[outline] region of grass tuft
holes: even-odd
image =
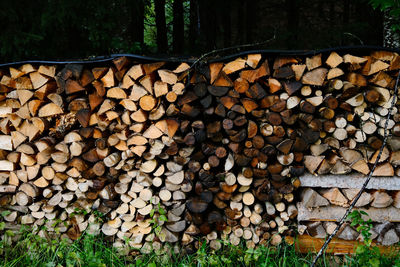
[[[112,266],[147,266],[151,267],[162,266],[247,266],[282,267],[309,266],[312,261],[314,254],[297,254],[293,245],[283,244],[277,247],[263,246],[253,249],[247,249],[244,245],[234,246],[225,241],[221,240],[222,248],[217,251],[212,251],[205,242],[201,243],[199,249],[192,254],[175,254],[172,248],[157,252],[154,251],[148,254],[139,254],[137,250],[131,249],[129,255],[123,255],[100,235],[96,236],[84,234],[77,240],[73,242],[66,240],[55,240],[40,237],[32,232],[19,233],[18,241],[12,247],[8,239],[12,238],[12,233],[0,242],[0,266],[12,267],[17,266],[43,266],[47,267],[70,266],[87,266],[91,267]],[[323,255],[317,266],[400,266],[400,255],[383,256],[376,251],[369,251],[365,249],[356,255],[340,257],[329,255]],[[373,261],[366,260],[369,254]]]

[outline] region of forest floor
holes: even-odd
[[[54,240],[42,238],[31,232],[21,234],[14,246],[9,244],[7,238],[0,241],[0,266],[44,266],[48,267],[69,266],[148,266],[152,267],[161,266],[277,266],[309,266],[315,254],[297,254],[293,245],[283,244],[277,247],[261,246],[255,249],[248,249],[244,246],[235,246],[229,245],[222,241],[222,249],[213,252],[205,243],[196,251],[189,255],[173,253],[173,248],[166,249],[162,252],[152,252],[148,254],[141,254],[133,249],[129,251],[129,255],[124,255],[105,241],[104,236],[95,236],[84,234],[77,240],[71,243],[64,240]],[[359,246],[355,255],[334,256],[329,254],[323,255],[316,266],[400,266],[400,254],[384,255],[366,246]],[[14,233],[8,232],[8,239],[13,238]]]

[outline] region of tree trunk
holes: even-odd
[[[392,30],[391,27],[395,22],[396,19],[392,16],[390,14],[390,10],[388,9],[384,11],[383,20],[383,46],[386,47],[395,48],[399,48],[400,44],[400,37],[399,33]]]
[[[129,15],[131,18],[128,24],[128,31],[130,35],[130,39],[135,43],[139,43],[140,47],[143,48],[144,38],[144,0],[140,0],[134,2],[128,1],[129,13]]]
[[[299,13],[297,0],[286,0],[287,20],[287,30],[289,34],[288,39],[288,48],[291,49],[295,48],[298,40],[298,29],[299,17],[298,15]]]
[[[243,12],[247,9],[248,3],[244,2],[239,2],[239,7],[237,11],[237,16],[238,20],[237,22],[239,34],[239,43],[237,44],[241,44],[245,43],[246,38],[246,34],[245,29],[246,31],[246,24],[245,26],[246,20],[246,12]]]
[[[158,52],[161,53],[166,53],[168,45],[167,36],[166,20],[165,15],[165,0],[155,0],[155,10],[156,18],[157,38],[157,42]]]
[[[334,1],[332,0],[329,3],[329,17],[330,29],[332,30],[334,29],[335,21],[335,7],[336,5]],[[333,43],[334,43],[335,40],[334,35],[330,35],[330,42]]]
[[[256,0],[252,0],[254,1],[247,1],[246,18],[246,30],[247,36],[246,43],[252,43],[254,40],[254,35],[255,31],[254,30],[254,26],[257,20],[256,15],[258,14],[257,9],[258,5],[258,1]]]
[[[238,10],[241,9],[241,5],[237,2],[239,1],[233,0],[235,1],[231,1],[230,10],[229,9],[230,15],[230,22],[232,26],[231,29],[231,44],[239,44],[240,42],[240,33],[239,20],[240,18],[238,17],[240,13]]]
[[[134,36],[134,41],[139,42],[142,48],[144,41],[144,1],[142,0],[137,3],[136,24],[136,30]]]
[[[175,53],[179,53],[183,52],[184,44],[184,29],[183,8],[183,0],[174,0],[173,5],[173,15],[174,13],[173,21],[173,52]]]
[[[198,5],[197,0],[190,0],[189,23],[189,35],[188,39],[189,43],[189,49],[192,53],[196,42],[195,42],[198,37],[200,28],[199,17],[199,9]]]
[[[346,44],[346,37],[343,33],[347,31],[348,26],[349,22],[350,6],[350,1],[348,0],[343,0],[343,12],[342,29],[342,35],[341,37],[342,45]]]
[[[222,12],[222,20],[223,36],[223,43],[224,47],[228,47],[231,46],[231,16],[230,12]]]
[[[215,18],[215,26],[216,32],[215,41],[216,47],[220,48],[225,47],[229,47],[230,45],[230,13],[225,11],[226,3],[223,1],[219,0],[214,2]]]
[[[203,0],[198,2],[199,8],[199,15],[200,17],[199,26],[200,37],[201,43],[200,45],[203,53],[205,51],[210,51],[216,48],[215,41],[215,37],[216,37],[215,33],[216,25],[215,26],[216,20],[215,15],[214,2],[207,0]]]

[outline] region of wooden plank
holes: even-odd
[[[296,237],[286,236],[285,241],[289,244],[295,244],[295,248],[296,252],[303,253],[316,253],[320,250],[322,246],[326,239],[315,238],[307,235],[302,235]],[[335,238],[333,238],[326,249],[326,253],[335,254],[353,254],[357,246],[363,244],[357,241],[351,241]],[[371,244],[378,247],[381,253],[385,254],[389,254],[400,251],[400,246],[384,246],[378,245],[374,242]]]
[[[303,253],[317,253],[321,248],[325,241],[325,239],[318,238],[312,237],[308,235],[301,235],[294,238],[295,237],[290,236],[286,236],[285,239],[286,243],[292,245],[294,242],[295,246],[296,252]],[[363,244],[357,241],[352,241],[340,239],[334,237],[327,247],[326,252],[327,253],[339,255],[342,254],[353,254],[357,246]],[[400,251],[400,246],[386,246],[378,245],[374,242],[372,242],[372,246],[377,246],[382,254],[389,254],[394,253]]]
[[[330,188],[334,187],[341,188],[361,188],[367,177],[361,174],[335,175],[322,175],[317,177],[309,173],[307,173],[300,177],[299,177],[302,187],[317,187]],[[390,177],[372,177],[370,181],[367,186],[367,189],[375,189],[396,190],[400,190],[400,177],[396,176]]]

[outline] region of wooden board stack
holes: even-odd
[[[367,173],[382,142],[386,115],[389,111],[395,77],[400,67],[400,56],[393,52],[378,51],[362,56],[333,53],[294,57],[248,54],[228,62],[216,62],[191,69],[187,63],[157,62],[138,62],[125,57],[117,58],[110,63],[57,65],[53,66],[28,64],[0,69],[0,206],[12,212],[6,218],[6,229],[15,229],[20,223],[39,227],[45,224],[47,231],[75,239],[85,230],[92,233],[101,232],[113,239],[115,247],[126,247],[126,242],[144,252],[162,247],[166,242],[184,246],[189,251],[199,246],[195,236],[203,236],[215,250],[221,247],[218,239],[225,238],[236,245],[243,239],[249,248],[264,243],[279,244],[284,235],[294,235],[297,213],[295,189],[300,186],[299,177],[306,171],[315,174],[347,174],[351,172]],[[391,136],[374,176],[392,176],[400,173],[400,117],[397,104],[388,123]],[[104,222],[97,218],[100,213],[105,214]]]

